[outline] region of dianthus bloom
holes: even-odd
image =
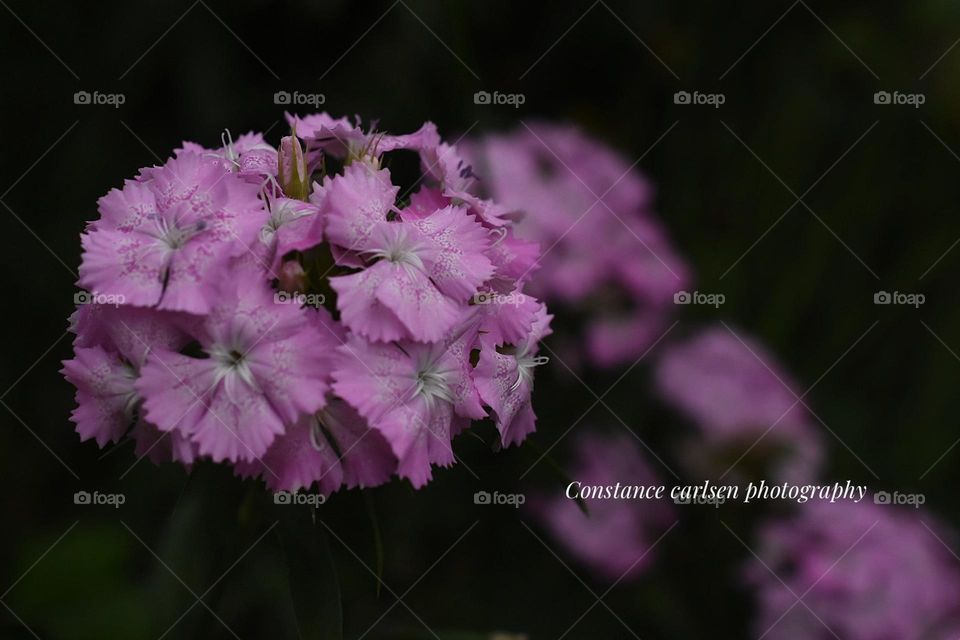
[[[496,199],[517,221],[514,228],[518,238],[539,242],[544,252],[532,267],[539,268],[530,289],[553,304],[581,312],[583,321],[582,336],[569,336],[562,347],[573,362],[581,358],[596,366],[610,367],[634,362],[659,338],[673,309],[673,295],[689,282],[688,267],[674,250],[652,211],[652,189],[644,177],[622,156],[573,127],[535,123],[508,135],[491,135],[471,143],[467,148],[482,180],[474,186],[471,175],[461,180],[461,190],[470,188]]]
[[[802,483],[812,480],[818,471],[822,450],[819,432],[815,429],[808,411],[798,399],[800,392],[766,349],[752,339],[735,334],[723,327],[711,327],[682,342],[665,347],[656,365],[655,380],[661,396],[694,424],[700,437],[686,447],[686,458],[698,471],[712,475],[732,467],[738,472],[752,467],[749,461],[761,461],[768,472],[781,481]]]
[[[851,640],[947,640],[955,637],[960,624],[960,566],[942,542],[950,539],[929,516],[920,512],[870,502],[854,503],[808,502],[795,517],[769,523],[761,530],[758,556],[768,569],[751,557],[746,570],[747,581],[757,592],[760,612],[754,626],[756,634],[772,640],[847,638]]]
[[[433,466],[453,464],[452,438],[476,420],[490,417],[500,430],[504,445],[519,443],[535,426],[530,399],[539,340],[549,333],[550,318],[543,304],[523,291],[538,247],[516,240],[498,205],[462,191],[461,181],[472,172],[453,146],[443,144],[432,122],[411,135],[390,135],[324,114],[288,118],[293,132],[274,149],[260,134],[248,133],[213,150],[187,141],[164,165],[148,168],[99,200],[100,217],[84,231],[79,285],[91,293],[77,295],[81,305],[71,320],[75,357],[64,363],[64,375],[77,387],[76,431],[101,446],[131,436],[139,456],[190,464],[201,458],[232,465],[239,475],[262,477],[273,490],[294,490],[316,486],[322,493],[383,483],[396,473],[418,488],[430,480]],[[402,151],[418,154],[424,173],[416,192],[402,191],[385,167],[384,153]]]
[[[668,501],[653,499],[584,498],[587,514],[568,495],[556,495],[530,502],[537,517],[569,553],[603,578],[612,581],[635,578],[647,568],[654,558],[653,545],[674,523],[672,506]],[[630,486],[653,487],[661,484],[635,440],[626,435],[614,437],[590,434],[580,437],[575,447],[576,456],[570,468],[570,474],[575,486],[566,488],[570,495],[579,495],[580,490],[595,486]]]

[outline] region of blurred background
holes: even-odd
[[[275,92],[322,94],[331,115],[358,115],[398,134],[432,119],[447,139],[515,130],[538,120],[572,122],[637,165],[656,188],[654,207],[700,291],[724,294],[725,305],[677,307],[673,338],[722,321],[764,343],[817,412],[825,452],[824,482],[843,481],[926,495],[926,507],[950,526],[960,526],[957,414],[960,367],[960,308],[956,304],[960,230],[960,89],[960,5],[944,0],[923,0],[878,8],[867,2],[664,3],[605,0],[569,3],[465,2],[106,2],[57,5],[4,0],[1,12],[4,144],[0,215],[6,327],[0,370],[0,464],[7,482],[1,498],[6,525],[0,529],[0,627],[3,638],[294,638],[293,600],[306,596],[333,638],[485,638],[499,632],[542,638],[651,637],[655,638],[750,637],[754,603],[740,576],[747,543],[766,506],[687,509],[640,577],[613,586],[568,554],[524,508],[473,504],[475,491],[561,494],[576,433],[634,431],[668,466],[676,465],[673,440],[685,427],[654,393],[650,367],[568,370],[557,361],[536,371],[537,431],[524,446],[494,453],[489,423],[454,441],[463,464],[435,471],[433,483],[418,492],[398,480],[371,491],[336,494],[320,509],[308,561],[279,543],[261,487],[217,469],[136,463],[130,443],[100,451],[92,442],[80,443],[69,420],[74,390],[57,371],[71,352],[66,320],[72,310],[83,225],[96,217],[96,199],[187,140],[218,147],[221,131],[264,130],[274,145],[287,130]],[[122,492],[122,507],[74,505],[75,491]],[[921,307],[873,304],[878,290],[925,294]],[[123,94],[123,105],[74,104],[77,91]],[[523,94],[522,106],[475,103],[477,91]],[[877,91],[924,95],[922,106],[875,103]],[[724,95],[719,107],[674,102],[679,91]],[[298,579],[315,591],[290,595]],[[554,327],[561,334],[568,320],[559,312]]]

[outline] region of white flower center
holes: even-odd
[[[181,248],[192,238],[208,228],[205,221],[197,221],[196,223],[182,227],[178,226],[176,222],[171,222],[159,215],[155,217],[157,232],[153,235],[171,250],[176,250]]]
[[[252,371],[246,358],[246,354],[237,348],[233,348],[220,345],[216,345],[208,352],[217,365],[216,376],[217,381],[229,377],[237,377],[248,385],[254,386],[254,379]]]
[[[416,240],[410,236],[405,228],[398,228],[397,233],[388,240],[385,247],[369,252],[376,258],[381,258],[396,264],[409,266],[421,270],[425,269],[423,262],[418,253],[422,248]]]

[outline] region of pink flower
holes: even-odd
[[[455,459],[451,444],[452,436],[468,426],[470,420],[486,416],[470,375],[469,353],[476,339],[475,334],[467,333],[433,344],[421,344],[409,342],[378,344],[353,336],[337,350],[339,355],[334,374],[334,392],[355,408],[376,429],[384,435],[397,458],[399,475],[409,479],[415,487],[423,486],[431,477],[431,463],[449,467]]]
[[[302,417],[296,424],[288,426],[284,434],[277,438],[260,461],[237,464],[237,471],[245,475],[260,475],[271,489],[278,491],[295,491],[308,488],[316,483],[321,493],[328,495],[344,484],[347,488],[376,486],[387,481],[396,469],[397,462],[387,442],[379,432],[371,429],[351,407],[338,400],[329,404],[315,415]]]
[[[946,630],[960,625],[960,574],[956,560],[940,541],[952,537],[925,514],[888,505],[873,505],[869,497],[863,503],[810,501],[794,516],[769,522],[761,530],[757,554],[766,567],[753,558],[748,559],[745,572],[749,584],[756,590],[760,610],[753,629],[771,640],[802,638],[825,639],[837,636],[854,640],[947,640]],[[803,604],[798,603],[796,595],[803,596]]]
[[[82,237],[84,252],[80,272],[80,285],[91,291],[114,295],[129,305],[202,313],[209,311],[212,291],[228,259],[246,252],[265,221],[265,213],[254,186],[226,171],[216,161],[189,153],[184,153],[162,166],[143,170],[139,181],[128,181],[122,190],[114,189],[99,201],[101,216]]]
[[[655,380],[662,397],[694,423],[704,438],[690,446],[691,461],[698,465],[709,462],[702,457],[710,451],[717,453],[732,446],[746,452],[749,447],[754,456],[772,456],[771,468],[782,481],[809,481],[816,475],[822,453],[820,439],[803,404],[798,399],[800,391],[767,350],[750,338],[735,335],[724,327],[713,327],[665,350],[656,366]]]
[[[576,501],[562,494],[531,501],[534,512],[544,525],[569,553],[607,580],[634,579],[649,567],[654,557],[652,546],[672,525],[675,515],[668,503],[661,500],[584,498],[588,513],[583,513]],[[580,495],[591,487],[623,485],[654,486],[662,484],[633,439],[628,436],[610,437],[592,435],[580,437],[573,449],[577,453],[570,473],[573,485],[571,495]]]
[[[71,330],[76,336],[74,343],[75,358],[64,362],[62,373],[77,389],[76,397],[77,405],[71,416],[81,440],[94,439],[102,448],[108,442],[118,442],[137,422],[141,399],[134,386],[141,367],[153,349],[178,349],[189,343],[189,338],[181,327],[189,324],[190,318],[184,314],[139,308],[89,304],[80,307],[71,318]]]
[[[546,313],[546,308],[540,305],[536,314],[529,334],[513,348],[502,352],[489,340],[480,353],[479,361],[474,372],[474,378],[480,397],[493,410],[496,425],[504,445],[518,444],[535,429],[536,417],[532,409],[531,396],[533,388],[534,368],[546,362],[546,357],[537,355],[539,341],[551,333],[549,326],[552,317]]]
[[[673,248],[651,210],[652,188],[628,160],[573,127],[535,123],[509,134],[488,136],[465,146],[464,151],[473,164],[469,178],[447,180],[457,186],[492,198],[517,221],[509,236],[539,243],[543,253],[528,249],[509,263],[511,277],[521,280],[531,279],[529,288],[536,296],[564,306],[585,317],[578,333],[558,336],[561,350],[582,352],[582,358],[599,367],[634,363],[662,335],[674,307],[672,296],[689,282],[689,269]],[[444,160],[442,147],[437,153],[447,176],[455,176],[452,160]],[[475,182],[474,170],[482,177]],[[511,249],[505,241],[502,250]]]
[[[452,438],[491,409],[506,444],[518,442],[535,427],[530,397],[538,340],[548,332],[549,317],[542,304],[522,291],[539,253],[535,244],[517,239],[498,205],[467,192],[475,179],[429,121],[412,134],[391,135],[322,113],[289,118],[293,133],[281,139],[279,153],[258,134],[246,134],[234,142],[227,132],[218,150],[186,142],[164,166],[148,168],[99,200],[101,217],[84,232],[80,285],[117,306],[84,305],[71,318],[76,357],[64,363],[64,374],[77,388],[78,407],[73,417],[81,437],[103,444],[128,436],[135,441],[137,455],[189,465],[202,458],[230,464],[239,475],[261,477],[273,490],[317,489],[327,495],[342,487],[373,487],[397,473],[420,488],[431,478],[431,465],[453,463]],[[404,209],[383,154],[408,151],[440,162]]]
[[[371,340],[386,341],[408,339],[424,342],[436,342],[450,331],[461,315],[461,310],[482,283],[492,275],[493,267],[484,253],[489,240],[485,230],[461,208],[450,206],[415,221],[376,222],[362,241],[362,253],[375,261],[361,271],[350,275],[331,278],[331,284],[338,295],[338,307],[347,326]]]
[[[320,326],[319,312],[277,302],[266,283],[242,274],[234,280],[225,282],[221,294],[195,335],[207,357],[196,358],[170,351],[156,351],[143,368],[136,387],[143,398],[146,418],[163,431],[176,430],[197,444],[201,455],[209,455],[215,460],[253,460],[261,457],[276,437],[303,416],[311,414],[325,405],[333,344],[328,333]]]
[[[100,347],[83,348],[77,346],[74,359],[65,361],[62,373],[77,389],[76,396],[77,407],[71,415],[71,419],[76,425],[81,441],[93,438],[101,448],[109,442],[117,443],[133,423],[139,398],[134,388],[137,373],[132,366],[124,362],[115,354],[109,353]]]
[[[277,151],[265,141],[261,133],[250,132],[242,135],[234,142],[229,131],[225,131],[221,137],[223,146],[218,149],[208,149],[196,143],[184,142],[182,148],[174,151],[177,156],[183,153],[192,153],[219,160],[224,169],[235,173],[246,180],[255,184],[261,184],[267,178],[277,175],[278,161]]]

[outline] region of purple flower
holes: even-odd
[[[194,334],[206,357],[198,358],[171,351],[155,350],[142,370],[136,386],[144,400],[145,418],[162,431],[177,431],[197,444],[201,455],[210,455],[214,460],[247,461],[261,458],[277,435],[284,433],[284,425],[293,423],[325,406],[334,344],[329,334],[320,327],[319,313],[288,304],[280,304],[266,284],[242,272],[224,283],[220,295]]]
[[[423,486],[432,478],[431,465],[449,466],[455,459],[451,443],[452,437],[468,426],[471,419],[479,419],[485,416],[471,373],[470,352],[476,341],[475,331],[431,344],[409,342],[373,343],[354,336],[338,349],[333,388],[336,394],[350,404],[386,438],[398,460],[398,473],[417,487]]]
[[[114,295],[129,305],[202,313],[209,311],[212,291],[230,257],[246,252],[265,222],[266,212],[257,195],[257,188],[223,169],[217,161],[190,153],[184,153],[162,166],[143,170],[140,180],[127,182],[122,190],[114,189],[99,201],[101,216],[82,237],[83,259],[80,268],[80,285],[91,291]]]
[[[568,552],[606,580],[634,579],[650,565],[655,556],[651,546],[675,523],[672,507],[662,500],[646,500],[589,498],[585,500],[588,513],[582,511],[575,500],[562,494],[531,502],[537,516]],[[623,485],[653,486],[661,484],[634,440],[627,435],[612,437],[592,434],[579,438],[573,448],[577,455],[570,470],[574,486],[563,488],[578,496],[591,487]]]
[[[723,327],[713,327],[702,331],[683,342],[666,347],[656,365],[655,378],[657,388],[663,399],[689,419],[698,430],[699,438],[687,445],[687,459],[697,467],[717,471],[717,464],[725,465],[721,472],[735,463],[740,455],[749,449],[752,456],[769,456],[770,469],[780,481],[805,482],[816,476],[822,454],[822,444],[808,412],[799,399],[800,391],[768,351],[752,339],[741,336]],[[720,462],[717,457],[732,456]]]
[[[888,505],[819,502],[807,502],[795,516],[769,523],[761,529],[757,554],[766,567],[753,558],[747,561],[746,578],[756,592],[759,611],[753,630],[771,640],[800,638],[821,639],[840,637],[855,640],[920,640],[952,638],[947,629],[960,626],[960,564],[940,542],[951,538],[926,514]]]
[[[538,260],[524,260],[522,277],[529,278],[532,270],[539,267],[529,289],[539,297],[575,310],[585,318],[580,335],[559,336],[570,347],[564,351],[578,351],[593,365],[604,367],[633,363],[660,336],[673,309],[673,295],[689,282],[688,266],[678,256],[651,211],[652,188],[625,158],[570,126],[534,124],[509,134],[488,136],[467,146],[467,155],[474,163],[466,177],[455,182],[454,194],[469,189],[494,198],[501,214],[495,219],[516,218],[515,233],[521,239],[538,242],[544,251]],[[473,166],[481,177],[477,182]]]
[[[82,305],[71,319],[75,356],[64,363],[64,376],[77,387],[77,407],[72,417],[82,440],[93,439],[101,446],[130,436],[138,456],[188,465],[201,458],[231,465],[238,475],[260,477],[273,490],[317,489],[326,495],[345,487],[373,487],[398,474],[420,487],[432,477],[432,466],[453,463],[452,438],[476,420],[492,414],[506,444],[519,443],[535,426],[530,394],[538,341],[548,333],[549,316],[542,304],[522,291],[539,253],[536,246],[515,238],[510,220],[498,218],[498,207],[465,191],[474,179],[451,146],[443,145],[432,122],[407,135],[391,135],[325,114],[289,118],[294,134],[281,139],[279,152],[254,133],[233,141],[227,133],[219,150],[186,142],[164,166],[148,168],[100,200],[101,217],[84,232],[80,285],[117,306]],[[426,169],[418,192],[402,203],[382,156],[396,150],[441,162]]]

